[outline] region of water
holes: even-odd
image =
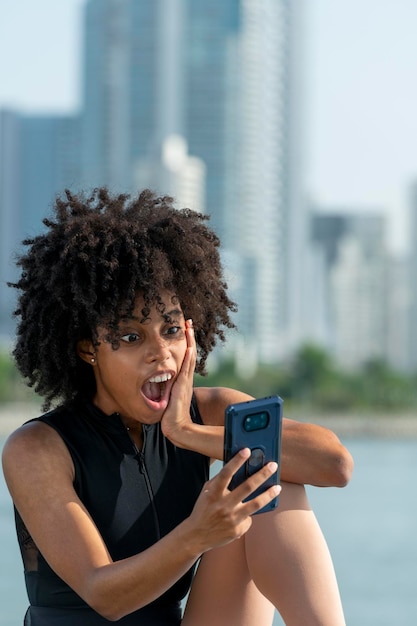
[[[416,493],[417,473],[417,441],[354,440],[346,442],[355,459],[355,473],[350,485],[344,489],[309,489],[309,497],[330,546],[338,578],[348,626],[414,626],[417,622],[417,497]],[[11,505],[2,477],[0,483],[0,541],[2,548],[2,558],[0,564],[0,626],[21,626],[27,603],[17,542],[15,538]],[[284,624],[277,615],[273,626]]]
[[[364,440],[350,442],[348,446],[355,459],[355,475],[348,487],[342,490],[309,490],[310,500],[323,529],[332,553],[344,606],[347,624],[353,626],[414,626],[417,622],[417,497],[416,493],[417,471],[417,441]]]

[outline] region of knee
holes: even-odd
[[[304,485],[297,484],[295,483],[281,482],[282,490],[279,496],[279,505],[276,511],[278,513],[287,510],[311,510]]]

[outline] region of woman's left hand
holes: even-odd
[[[185,333],[187,345],[183,361],[179,372],[171,390],[170,399],[167,407],[163,415],[161,423],[162,433],[174,443],[181,445],[181,435],[184,435],[187,427],[192,426],[190,414],[190,407],[193,390],[193,378],[196,360],[196,345],[192,320],[190,319],[185,321]]]

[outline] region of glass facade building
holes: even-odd
[[[81,181],[81,167],[80,162],[81,152],[80,121],[78,116],[24,115],[16,112],[3,110],[0,114],[0,250],[0,267],[1,271],[0,288],[0,334],[8,334],[14,325],[10,315],[14,305],[14,291],[7,287],[7,282],[15,279],[17,270],[14,263],[14,257],[23,239],[37,234],[42,225],[42,220],[53,203],[55,196],[66,188],[79,188]]]
[[[90,0],[86,7],[84,46],[83,163],[85,182],[88,186],[106,184],[115,190],[134,190],[138,165],[148,158],[154,161],[167,137],[174,134],[185,138],[189,155],[203,160],[205,168],[205,207],[229,257],[238,260],[230,272],[233,292],[240,306],[237,322],[242,333],[256,345],[260,360],[277,361],[299,338],[293,330],[302,328],[300,322],[304,248],[306,244],[305,212],[301,194],[303,170],[301,154],[300,91],[303,0],[136,0]]]

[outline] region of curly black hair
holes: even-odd
[[[224,328],[234,328],[230,313],[236,311],[236,304],[228,298],[219,255],[219,238],[205,223],[206,216],[191,210],[174,208],[172,198],[168,196],[159,197],[150,190],[144,190],[134,198],[127,195],[113,195],[104,187],[95,190],[89,195],[75,194],[68,190],[56,200],[53,208],[54,216],[43,220],[47,232],[22,242],[29,250],[18,258],[17,264],[23,269],[18,282],[8,284],[20,291],[18,307],[13,314],[19,318],[14,356],[18,368],[31,387],[44,398],[47,409],[53,401],[67,402],[79,394],[92,398],[95,390],[94,376],[91,369],[77,354],[76,345],[80,339],[89,339],[98,346],[97,327],[104,323],[116,333],[120,317],[132,314],[137,295],[142,294],[145,304],[144,317],[151,306],[161,306],[161,292],[167,290],[176,295],[187,318],[193,318],[198,354],[196,371],[204,375],[207,356],[219,340],[224,341]]]

